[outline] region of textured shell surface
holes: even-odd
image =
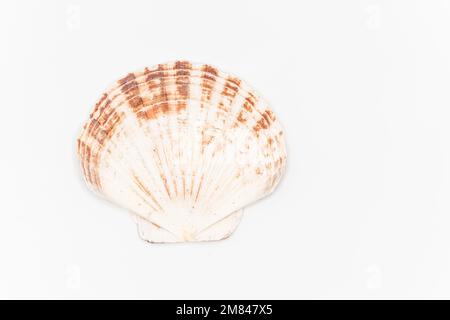
[[[204,64],[194,64],[187,61],[176,61],[130,73],[113,84],[101,97],[94,107],[77,140],[77,151],[85,180],[91,190],[112,202],[129,210],[136,219],[139,235],[145,240],[152,242],[177,242],[219,240],[228,237],[239,224],[244,207],[271,193],[277,185],[283,173],[286,161],[286,153],[283,131],[280,123],[266,101],[243,81],[212,66]]]

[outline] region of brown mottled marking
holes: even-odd
[[[207,102],[211,100],[212,96],[212,93],[214,85],[215,84],[211,83],[210,82],[203,74],[202,78],[203,78],[202,86],[201,84],[202,92],[202,98],[201,98],[203,102]]]
[[[100,181],[98,175],[98,169],[99,165],[98,158],[98,152],[93,152],[90,146],[80,140],[80,146],[83,150],[84,157],[83,158],[83,169],[87,182],[98,190],[100,190],[101,186]],[[92,171],[91,169],[92,166]]]
[[[187,61],[177,61],[175,64],[175,69],[177,69],[176,74],[176,82],[177,86],[179,84],[184,86],[184,88],[178,88],[177,90],[182,89],[180,90],[188,91],[189,87],[190,79],[190,71],[192,68],[192,64]],[[183,97],[185,97],[187,100],[188,96],[187,95]]]
[[[218,74],[218,70],[211,66],[207,65],[203,65],[201,69],[203,72],[201,77],[202,77],[202,101],[207,102],[211,100],[212,95],[212,91],[216,81],[216,77]]]
[[[252,108],[251,104],[247,101],[245,101],[243,105],[243,107],[247,112],[251,113],[253,109]]]
[[[238,115],[237,120],[237,121],[241,123],[245,123],[246,121],[246,120],[243,115],[243,111],[241,110]]]
[[[138,111],[144,107],[144,103],[142,98],[139,96],[134,96],[134,97],[128,100],[128,102],[131,107],[133,111],[133,112],[137,113]]]
[[[181,76],[190,76],[190,71],[188,70],[178,70],[176,74],[176,75]]]
[[[267,129],[268,127],[265,122],[265,120],[266,119],[262,118],[261,119],[257,121],[257,123],[253,126],[253,130],[256,134],[257,133],[262,129]]]
[[[240,79],[233,77],[232,78],[231,76],[226,79],[231,82],[238,87],[240,87],[241,81]]]
[[[144,105],[149,106],[146,110],[141,110],[136,114],[138,118],[144,119],[147,120],[156,119],[161,113],[165,113],[169,112],[170,106],[169,108],[169,103],[166,101],[154,102],[156,103],[144,101]],[[154,100],[150,100],[148,101],[152,101]]]
[[[255,172],[256,172],[257,175],[261,175],[262,174],[262,170],[260,168],[256,168]]]
[[[98,110],[100,106],[101,105],[102,105],[105,100],[108,96],[106,93],[104,93],[101,98],[96,104],[93,111],[91,112],[90,117],[91,118],[93,118],[95,114]]]
[[[266,113],[263,113],[262,116],[267,124],[269,127],[271,122],[270,119]]]
[[[144,74],[148,75],[145,82],[149,82],[153,80],[161,80],[165,75],[166,66],[162,64],[159,64],[157,70],[155,71],[151,71],[147,69],[145,69]]]
[[[118,81],[119,84],[122,85],[133,80],[135,80],[136,77],[135,77],[134,73],[130,73],[128,74],[123,78],[119,80]]]
[[[147,86],[150,91],[154,91],[152,90],[155,89],[159,88],[160,85],[158,81],[152,80],[148,80],[150,81],[146,81]]]
[[[98,120],[94,119],[91,121],[91,125],[89,128],[88,134],[98,141],[99,144],[103,146],[106,139],[109,139],[113,134],[117,126],[123,119],[123,114],[118,112],[111,108],[109,110],[104,112],[101,117],[98,118]]]
[[[123,78],[118,81],[120,85],[121,90],[124,94],[131,95],[135,95],[139,93],[138,83],[137,83],[135,74],[134,73],[130,73],[125,77]]]
[[[156,114],[153,108],[150,108],[144,111],[140,111],[136,114],[138,118],[142,119],[146,119],[151,120],[149,119],[154,119],[156,118]]]
[[[257,99],[255,95],[251,92],[248,92],[248,95],[256,101]]]
[[[127,97],[127,101],[129,105],[134,113],[138,113],[144,106],[142,98],[139,95],[139,87],[136,78],[135,74],[130,73],[125,77],[118,81],[121,86],[121,92]]]
[[[168,102],[164,102],[160,104],[160,110],[165,114],[169,112],[170,110],[170,106],[172,105]]]
[[[124,84],[121,87],[121,91],[126,94],[130,95],[134,94],[138,94],[139,92],[138,83],[135,81],[131,81]]]
[[[228,82],[226,82],[222,91],[222,95],[226,96],[230,98],[230,103],[235,98],[239,90],[240,89],[236,87]]]
[[[272,111],[268,109],[266,111],[265,109],[265,114],[267,114],[272,121],[273,123],[276,119],[276,118]]]
[[[218,70],[215,68],[209,65],[203,65],[202,70],[203,71],[207,73],[210,73],[214,75],[214,76],[218,76]]]
[[[98,110],[95,112],[99,114],[95,117],[97,118],[92,120],[95,120],[101,118],[105,116],[104,114],[108,112],[110,112],[111,100],[109,99],[105,100],[102,101],[107,101],[101,106],[97,106],[96,104],[96,109]],[[94,114],[91,115],[94,116]],[[92,116],[91,119],[93,118]]]
[[[137,117],[147,120],[157,118],[159,113],[165,114],[171,112],[171,103],[168,101],[179,100],[179,96],[187,97],[182,99],[188,99],[189,79],[188,77],[184,76],[184,71],[180,70],[183,76],[176,79],[177,88],[177,92],[174,94],[167,91],[165,67],[164,65],[159,65],[157,71],[152,72],[147,69],[143,72],[147,75],[146,82],[148,87],[152,92],[154,88],[159,88],[159,94],[155,94],[152,99],[142,99],[142,107],[150,106],[147,110],[136,109],[136,113]],[[175,110],[179,112],[186,107],[185,101],[180,103],[178,102]],[[179,61],[178,65],[186,70],[189,66],[187,62]]]
[[[188,61],[176,61],[175,64],[175,69],[192,69],[192,64]]]
[[[214,82],[216,81],[216,77],[207,73],[203,73],[202,76],[202,78],[210,81]]]
[[[164,76],[164,73],[162,71],[158,71],[156,72],[149,72],[146,78],[146,81],[144,82],[151,82],[152,80],[159,79]]]
[[[107,120],[114,110],[115,109],[111,108],[111,101],[108,99],[105,104],[103,108],[102,107],[99,115],[96,119],[99,123],[101,125],[105,124]]]
[[[249,92],[246,98],[245,97],[246,102],[248,102],[253,108],[256,105],[257,101],[255,97]]]
[[[123,115],[118,113],[110,107],[105,107],[103,111],[97,119],[92,119],[87,129],[87,135],[96,140],[99,144],[95,152],[88,146],[85,143],[83,147],[87,152],[86,159],[87,173],[88,181],[99,190],[101,189],[100,179],[98,175],[99,165],[99,158],[102,150],[107,139],[110,139],[121,120]],[[109,106],[109,103],[106,104]]]
[[[92,119],[89,123],[88,127],[85,129],[87,134],[87,136],[91,136],[94,129],[95,128],[100,125],[96,119]]]
[[[189,88],[190,80],[189,76],[179,76],[176,79],[177,90],[178,98],[187,99],[189,98]],[[177,75],[178,76],[178,72]]]
[[[176,110],[177,114],[178,113],[186,109],[187,104],[183,101],[177,101]]]
[[[270,118],[267,114],[266,112],[261,114],[261,117],[257,122],[253,129],[257,134],[259,130],[264,129],[268,129],[270,126],[271,125]]]
[[[79,144],[81,144],[84,162],[83,164],[83,168],[86,173],[85,176],[87,180],[90,184],[93,184],[91,174],[89,167],[90,165],[91,149],[86,143],[82,142]]]
[[[163,74],[160,78],[160,98],[162,102],[160,107],[162,112],[165,113],[169,112],[170,106],[168,102],[169,99],[167,90],[166,86],[165,73],[163,70]],[[165,69],[165,67],[161,65],[160,64],[159,68]]]

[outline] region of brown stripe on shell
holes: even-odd
[[[262,117],[263,117],[268,126],[270,126],[271,122],[270,118],[269,117],[265,111],[263,114],[262,112]]]
[[[161,206],[153,195],[145,185],[138,177],[134,172],[133,174],[133,179],[135,183],[142,192],[146,195],[151,198],[153,202],[157,207],[160,211],[164,211],[163,210]],[[152,205],[151,207],[156,211],[155,208],[154,209]]]
[[[211,66],[207,65],[203,65],[202,70],[203,72],[201,77],[202,77],[202,101],[205,102],[209,102],[211,99],[214,86],[216,81],[216,77],[218,74],[218,70]],[[213,76],[209,75],[211,74],[215,76]]]
[[[245,115],[247,114],[251,114],[254,110],[255,106],[257,102],[255,97],[254,96],[249,94],[245,98],[241,108],[232,126],[234,128],[240,125],[241,124],[245,124],[249,118]]]
[[[269,111],[271,110],[265,110],[263,113],[259,112],[261,115],[261,117],[253,127],[253,130],[257,135],[261,129],[268,129],[271,125],[273,121],[271,116],[273,116],[273,114]]]
[[[192,195],[194,187],[194,179],[196,172],[194,172],[196,171],[192,172],[191,180],[190,191],[190,198],[192,198]]]
[[[264,112],[271,120],[273,123],[276,119],[276,118],[272,111],[268,109],[267,108]]]
[[[243,104],[243,107],[246,111],[251,113],[253,110],[257,102],[256,98],[253,95],[249,94],[248,94]]]
[[[200,180],[200,183],[199,183],[195,198],[195,203],[197,202],[200,192],[202,184],[203,184],[204,176],[203,174]]]
[[[171,111],[170,101],[175,100],[176,95],[168,92],[166,86],[165,65],[159,65],[157,71],[149,71],[147,68],[145,71],[147,75],[145,82],[146,86],[151,92],[155,89],[159,89],[159,93],[153,95],[152,99],[142,99],[142,106],[147,108],[142,108],[136,112],[137,117],[145,120],[156,119],[161,114],[165,114]]]
[[[217,69],[208,65],[197,65],[193,66],[189,61],[178,61],[173,64],[164,64],[160,65],[155,69],[151,69],[145,68],[143,72],[131,73],[118,81],[118,86],[114,90],[119,89],[123,86],[125,91],[137,89],[136,82],[140,85],[144,84],[149,80],[154,79],[158,79],[162,77],[167,77],[171,78],[174,76],[173,72],[179,71],[182,73],[188,74],[184,70],[190,69],[201,72],[201,75],[195,77],[203,78],[205,80],[209,78],[213,83],[217,81],[216,77],[228,82],[228,89],[231,89],[234,85],[239,87],[242,81],[237,78],[230,76],[226,79]],[[131,103],[137,113],[141,105],[146,102],[136,97]],[[110,97],[113,101],[118,95],[116,94]],[[248,92],[249,95],[253,96],[252,92]],[[107,92],[112,94],[112,90]],[[144,83],[141,79],[145,79]],[[236,91],[236,87],[232,88]],[[98,104],[101,104],[100,100]]]
[[[108,96],[108,94],[104,93],[100,99],[96,104],[93,110],[90,115],[90,118],[93,118],[96,113],[99,109],[100,107],[107,98]]]
[[[226,79],[230,82],[233,83],[236,87],[240,87],[241,83],[241,80],[235,77],[230,76]]]
[[[90,148],[87,144],[80,140],[77,140],[80,142],[78,143],[79,149],[79,154],[80,154],[82,158],[82,162],[81,164],[83,169],[84,175],[86,179],[89,184],[92,184],[92,181],[89,169],[90,153]]]
[[[164,69],[165,71],[165,66],[163,65],[159,65],[159,67],[162,71],[162,75],[159,80],[160,82],[160,97],[158,98],[161,103],[160,108],[163,113],[167,113],[170,109],[170,107],[169,102],[168,104],[169,99],[166,87],[166,83],[165,74]]]
[[[137,87],[136,77],[134,73],[129,73],[128,75],[123,78],[119,80],[118,79],[118,83],[120,84],[121,91],[126,94],[128,90],[132,90]]]
[[[225,82],[221,95],[228,97],[229,101],[230,106],[232,103],[239,91],[239,86],[237,86],[233,83],[230,82],[230,78],[227,78],[228,81]]]
[[[88,183],[92,186],[98,191],[101,190],[101,185],[100,180],[98,174],[98,170],[99,166],[98,157],[99,151],[93,151],[91,147],[82,141],[80,141],[80,147],[82,150],[83,158],[83,162],[82,164],[84,175]]]
[[[160,80],[164,78],[169,81],[177,78],[177,76],[190,76],[190,71],[193,70],[191,64],[185,61],[180,61],[175,63],[175,67],[165,70],[163,65],[156,70],[151,70],[145,69],[144,73],[146,76],[144,83],[147,83],[150,89],[154,89],[160,87]],[[205,96],[208,90],[212,90],[218,78],[224,80],[224,86],[226,83],[227,89],[226,94],[231,97],[235,96],[238,92],[241,81],[239,79],[232,77],[225,78],[219,77],[217,69],[207,65],[205,65],[200,68],[201,73],[200,77],[202,80],[201,86],[205,88]],[[170,73],[175,71],[175,74]],[[254,97],[250,92],[249,94]]]
[[[161,178],[164,184],[164,186],[168,195],[170,199],[172,198],[168,184],[167,178],[161,173],[160,174]]]
[[[175,64],[174,69],[184,69],[191,70],[192,68],[192,64],[188,61],[176,61]]]
[[[93,138],[102,146],[104,146],[106,140],[112,137],[117,127],[122,121],[124,117],[123,113],[119,113],[114,109],[110,108],[104,111],[100,117],[96,119],[92,119],[92,120],[88,129],[88,135]]]
[[[136,77],[134,73],[130,73],[125,77],[118,81],[121,87],[120,88],[121,92],[127,97],[127,101],[130,107],[134,113],[138,113],[144,106],[143,99],[139,96],[140,92],[138,82],[136,81]]]
[[[179,112],[185,109],[190,96],[190,70],[192,66],[189,62],[185,61],[178,61],[175,63],[175,67],[181,69],[176,72],[176,86],[177,84],[176,94],[177,106],[176,111]]]
[[[183,110],[186,104],[182,103],[173,102],[174,108],[171,108],[169,101],[179,101],[177,95],[166,91],[167,96],[159,95],[152,99],[146,99],[138,95],[141,87],[146,87],[153,91],[161,88],[161,82],[167,83],[166,89],[170,82],[170,86],[185,85],[188,89],[190,85],[186,85],[187,76],[190,80],[190,63],[184,61],[180,61],[176,63],[178,69],[175,74],[168,74],[175,69],[167,69],[166,65],[161,65],[155,70],[150,70],[146,68],[143,74],[147,76],[139,76],[139,79],[145,78],[144,82],[138,81],[135,74],[129,74],[118,82],[123,94],[128,97],[128,102],[132,109],[140,118],[151,119],[157,118],[159,114],[163,114],[172,111],[179,111]],[[199,76],[202,80],[201,84],[204,94],[204,101],[211,97],[212,92],[216,79],[217,69],[207,66],[203,68],[203,74]],[[240,84],[240,80],[236,78],[230,77],[226,79],[222,78],[225,82],[226,87],[224,90],[229,99],[228,103],[232,103],[232,98],[238,94],[239,89],[236,85]],[[113,99],[117,98],[117,95],[111,98]]]
[[[237,117],[237,121],[243,124],[245,124],[247,120],[244,116],[244,112],[241,110],[238,115]],[[237,123],[234,124],[237,125]]]
[[[107,95],[103,95],[101,99],[100,99],[103,104],[100,108],[100,103],[97,103],[94,109],[94,111],[99,114],[92,118],[85,130],[86,139],[92,139],[98,143],[97,147],[93,149],[83,142],[79,143],[82,147],[84,155],[86,172],[87,173],[86,177],[90,184],[96,187],[100,190],[101,186],[99,175],[99,158],[106,141],[110,139],[118,126],[124,118],[122,113],[119,113],[111,107],[111,100],[107,99]]]

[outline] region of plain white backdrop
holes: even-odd
[[[379,1],[375,0],[331,1],[10,1],[0,3],[0,145],[0,298],[398,298],[450,298],[450,1]],[[96,198],[84,185],[75,154],[75,138],[98,97],[109,84],[129,71],[181,58],[211,64],[242,77],[266,97],[284,125],[288,148],[288,168],[275,194],[247,208],[241,225],[230,239],[221,242],[179,245],[149,245],[138,238],[136,228],[126,211]]]

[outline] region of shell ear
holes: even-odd
[[[243,214],[243,209],[241,209],[232,213],[226,217],[201,230],[196,233],[192,233],[186,232],[180,236],[171,232],[158,225],[132,213],[132,215],[137,225],[139,237],[143,240],[152,243],[172,243],[181,242],[204,241],[214,241],[226,239],[233,233],[241,221]]]
[[[239,224],[244,207],[271,193],[277,185],[284,171],[286,156],[283,131],[280,123],[266,101],[241,79],[225,73],[210,65],[196,64],[186,61],[178,61],[159,65],[128,74],[117,81],[103,94],[95,105],[77,141],[77,149],[84,177],[92,191],[132,212],[136,219],[140,237],[151,242],[179,242],[219,240],[228,237]]]

